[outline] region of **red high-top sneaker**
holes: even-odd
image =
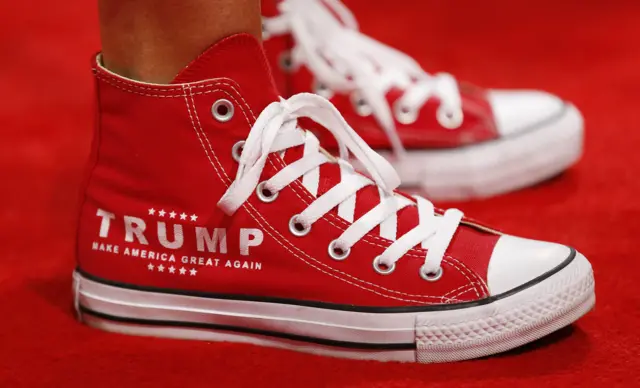
[[[536,91],[514,91],[486,90],[459,83],[449,74],[428,75],[411,58],[358,32],[355,20],[347,8],[337,0],[282,0],[276,12],[276,0],[263,0],[265,18],[263,25],[265,46],[279,89],[286,95],[312,91],[329,99],[368,144],[390,160],[399,173],[403,184],[422,187],[430,197],[440,199],[459,199],[488,196],[516,189],[539,182],[564,170],[578,159],[582,152],[583,120],[576,107],[550,94]],[[323,146],[331,147],[335,142],[320,136]]]
[[[330,103],[317,95],[303,94],[279,101],[260,44],[249,35],[236,35],[218,42],[182,71],[171,85],[148,84],[125,79],[104,68],[97,57],[95,71],[98,107],[95,140],[82,203],[77,247],[78,266],[73,278],[76,307],[83,322],[105,330],[142,335],[245,342],[355,358],[430,362],[466,359],[503,351],[533,340],[570,323],[588,311],[594,305],[594,282],[589,261],[570,247],[504,235],[463,217],[458,210],[437,211],[428,200],[393,192],[400,180],[388,163],[365,145]],[[344,155],[349,151],[364,165],[371,179],[356,173],[348,163],[323,152],[315,135],[296,126],[298,117],[313,119],[333,133]]]

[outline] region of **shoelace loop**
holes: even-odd
[[[341,175],[340,182],[314,200],[303,212],[295,216],[295,222],[309,228],[319,219],[338,206],[338,214],[353,222],[334,242],[344,251],[348,250],[378,225],[382,227],[402,209],[408,206],[418,206],[419,224],[392,243],[375,261],[390,268],[413,247],[419,245],[427,250],[423,271],[437,273],[446,250],[462,218],[462,213],[454,209],[447,210],[443,216],[437,216],[430,201],[420,197],[414,197],[414,202],[394,192],[400,182],[398,175],[390,164],[367,145],[347,123],[336,108],[324,98],[311,94],[300,94],[287,99],[272,103],[264,109],[253,126],[243,146],[235,179],[217,205],[228,215],[234,214],[249,198],[256,189],[269,190],[269,196],[277,195],[281,190],[301,177],[305,186],[315,196],[317,192],[320,165],[337,162],[323,151],[317,139],[311,132],[300,129],[297,125],[297,119],[303,117],[310,118],[330,131],[339,143],[341,158],[348,157],[350,152],[363,165],[371,179],[355,172],[351,165],[343,159],[338,159]],[[303,157],[287,165],[266,181],[259,182],[269,154],[304,145]],[[376,184],[380,193],[380,203],[358,219],[353,221],[356,197],[359,189]]]

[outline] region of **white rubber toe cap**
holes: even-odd
[[[520,131],[526,130],[537,125],[560,116],[565,108],[565,103],[557,97],[551,94],[545,92],[524,90],[518,91],[513,91],[491,90],[488,94],[489,101],[491,105],[496,122],[498,132],[503,136],[515,134]]]
[[[502,235],[497,243],[491,257],[488,268],[488,285],[491,295],[501,294],[528,282],[553,269],[567,259],[571,253],[571,249],[563,245],[521,238],[507,235]]]

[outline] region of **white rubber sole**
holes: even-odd
[[[116,286],[92,280],[76,271],[73,276],[75,301],[79,318],[89,325],[104,330],[127,334],[212,341],[228,341],[283,348],[345,358],[428,363],[460,360],[485,356],[514,348],[539,338],[573,322],[590,310],[595,302],[593,274],[589,262],[578,253],[568,264],[548,277],[523,289],[487,303],[472,303],[456,308],[451,306],[447,309],[404,312],[358,312],[345,309],[323,308],[304,305],[245,300],[225,299],[146,291]]]
[[[459,200],[487,197],[515,190],[538,183],[559,174],[577,161],[582,154],[583,140],[583,119],[579,111],[572,105],[566,104],[565,109],[556,116],[532,128],[524,129],[516,134],[501,139],[455,149],[437,150],[408,150],[406,157],[399,161],[388,152],[378,152],[390,160],[398,172],[404,186],[421,188],[429,199],[446,200]]]

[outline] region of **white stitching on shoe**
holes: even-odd
[[[453,296],[452,298],[456,299],[468,292],[473,290],[475,289],[470,287],[466,289]]]

